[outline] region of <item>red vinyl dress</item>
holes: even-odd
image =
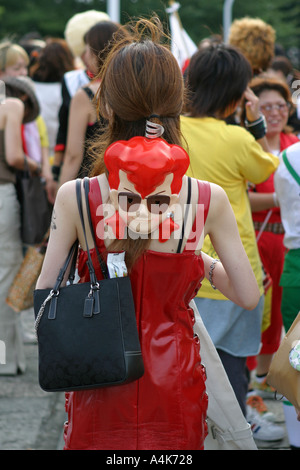
[[[124,385],[77,392],[66,393],[66,408],[68,415],[68,421],[65,426],[65,449],[90,450],[172,450],[199,450],[203,448],[205,438],[207,434],[206,415],[208,401],[205,386],[205,369],[201,363],[199,339],[193,333],[194,314],[188,303],[193,299],[201,285],[204,274],[204,264],[201,256],[185,248],[182,253],[163,253],[152,251],[146,251],[135,264],[130,274],[135,304],[137,321],[145,369],[143,377],[137,381]],[[89,199],[94,229],[100,220],[96,215],[97,208],[101,202],[101,194],[97,178],[91,178]],[[206,218],[210,201],[210,185],[205,182],[199,182],[199,204],[204,205],[204,221]],[[82,282],[86,282],[89,278],[86,266],[87,255],[86,251],[80,251],[78,270]],[[103,240],[97,239],[97,245],[105,260],[105,249]],[[95,250],[91,249],[91,254],[97,267]],[[100,268],[96,275],[102,279]]]

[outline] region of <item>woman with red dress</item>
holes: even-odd
[[[90,180],[89,203],[97,247],[105,259],[112,252],[125,252],[125,260],[132,287],[145,370],[144,376],[134,382],[120,386],[68,393],[66,397],[68,420],[65,429],[65,449],[104,449],[109,450],[166,449],[183,450],[202,449],[207,432],[206,422],[207,400],[205,388],[205,370],[201,363],[199,339],[193,333],[194,314],[189,305],[205,276],[228,297],[249,310],[254,308],[259,300],[259,291],[254,275],[240,239],[233,213],[225,192],[219,186],[187,177],[184,173],[189,163],[188,155],[180,146],[181,139],[179,119],[183,104],[184,90],[183,78],[177,62],[168,48],[160,44],[161,26],[157,21],[140,20],[131,32],[131,37],[116,42],[101,73],[101,86],[98,98],[98,111],[109,122],[103,133],[94,144],[95,163]],[[78,270],[81,282],[88,279],[86,264],[86,246],[76,202],[75,181],[69,181],[59,189],[54,208],[55,223],[52,227],[45,259],[37,288],[52,286],[58,273],[57,259],[64,260],[77,237],[81,247],[78,262]],[[212,239],[221,262],[201,253],[203,238],[208,233]],[[89,231],[87,239],[97,270],[97,259],[92,235]],[[175,161],[169,168],[164,162],[170,159]],[[96,275],[101,279],[99,268]]]
[[[281,220],[280,211],[274,188],[274,173],[266,181],[255,186],[253,190],[249,192],[253,219],[257,237],[259,253],[264,267],[272,280],[271,311],[270,324],[262,334],[262,348],[257,359],[256,375],[251,386],[263,397],[272,397],[274,392],[267,384],[265,379],[273,355],[277,350],[281,340],[282,328],[281,302],[282,290],[279,283],[283,268],[284,254],[284,247],[283,243],[284,231]],[[279,156],[282,151],[299,140],[287,127],[290,110],[292,106],[291,94],[288,85],[282,80],[273,76],[263,75],[252,79],[251,88],[259,99],[261,111],[265,117],[267,126],[266,137],[271,153]]]

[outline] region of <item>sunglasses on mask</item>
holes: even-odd
[[[170,203],[170,196],[161,194],[156,195],[152,195],[145,198],[147,205],[147,210],[153,214],[161,214],[167,211]],[[133,193],[129,192],[120,192],[118,195],[118,200],[119,206],[123,211],[128,212],[133,212],[137,211],[142,201],[142,197],[138,194]]]

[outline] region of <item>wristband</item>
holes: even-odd
[[[256,140],[258,140],[262,138],[266,135],[267,129],[266,121],[264,115],[261,115],[258,119],[252,122],[249,122],[246,118],[245,123],[246,129],[251,133]]]
[[[276,194],[275,192],[272,194],[273,198],[274,207],[278,207],[279,206],[279,202]]]
[[[54,181],[58,181],[60,173],[61,167],[58,165],[53,165],[51,169]]]

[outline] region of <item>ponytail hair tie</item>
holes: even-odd
[[[161,137],[164,132],[164,127],[161,125],[153,122],[148,119],[155,118],[160,118],[160,116],[155,114],[153,114],[148,117],[146,121],[145,137],[152,139]]]

